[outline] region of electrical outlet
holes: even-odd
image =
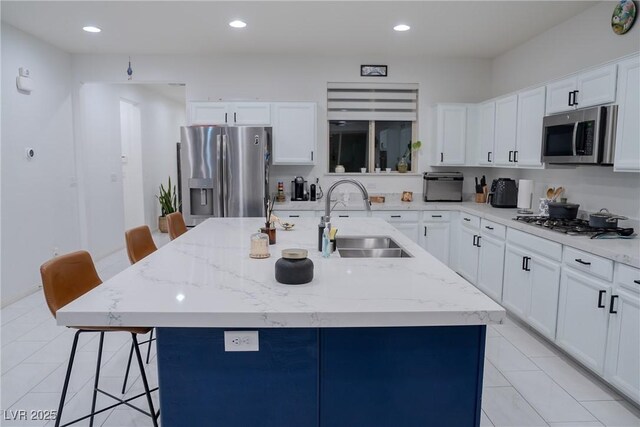
[[[255,351],[259,351],[259,340],[258,331],[224,331],[224,344],[226,352],[236,352]]]

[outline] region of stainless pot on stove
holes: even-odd
[[[611,214],[606,208],[602,208],[599,212],[590,214],[589,219],[589,224],[591,227],[604,228],[618,228],[618,220],[624,220],[628,219],[627,217]]]

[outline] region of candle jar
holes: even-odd
[[[296,285],[310,283],[313,279],[314,264],[308,257],[308,251],[304,249],[286,249],[282,251],[282,257],[275,263],[275,277],[278,282],[290,285]]]
[[[268,237],[268,241],[270,246],[271,245],[276,244],[276,230],[275,226],[272,225],[272,223],[266,223],[265,226],[260,229],[260,232],[266,234]]]
[[[267,258],[270,256],[269,249],[269,238],[267,234],[261,233],[256,233],[251,235],[251,240],[250,257],[258,259]]]

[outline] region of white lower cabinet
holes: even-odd
[[[503,269],[505,254],[505,241],[484,232],[484,229],[481,234],[479,262],[477,284],[478,288],[498,302],[502,300]]]
[[[425,250],[447,265],[449,265],[450,241],[450,222],[422,222],[422,231],[420,235],[420,244]]]
[[[502,304],[513,313],[525,320],[531,292],[531,287],[529,274],[525,269],[525,265],[527,254],[528,253],[516,246],[507,245],[505,253],[504,274]]]
[[[621,264],[617,264],[614,289],[606,308],[609,315],[608,341],[604,375],[606,379],[638,403],[640,403],[640,270]]]
[[[581,362],[595,371],[602,374],[604,370],[605,355],[609,317],[607,304],[611,289],[611,284],[564,266],[562,272],[558,310],[558,321],[556,342]]]
[[[560,270],[560,263],[540,256],[532,255],[528,264],[529,272],[531,276],[531,301],[529,309],[528,318],[531,325],[544,335],[550,338],[555,338],[557,318],[557,309],[559,288]]]
[[[479,235],[478,229],[462,224],[459,230],[458,255],[458,273],[474,285],[477,283],[477,278],[479,258],[479,249],[477,242]]]

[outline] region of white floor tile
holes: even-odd
[[[500,334],[495,328],[493,325],[488,325],[486,331],[486,336],[487,338],[496,337],[500,336]]]
[[[46,342],[24,342],[14,341],[14,342],[2,348],[2,351],[0,356],[1,362],[1,370],[2,374],[7,372],[31,356],[47,344]]]
[[[547,426],[547,423],[540,416],[524,399],[513,387],[495,387],[485,389],[482,408],[495,427],[534,427]]]
[[[53,318],[46,320],[17,339],[17,341],[51,341],[61,334],[65,333],[70,334],[74,333],[72,330],[64,326],[58,326]]]
[[[60,393],[28,393],[15,404],[10,409],[14,415],[18,410],[22,411],[26,411],[26,419],[15,419],[7,421],[3,421],[2,426],[14,426],[18,427],[27,426],[43,426],[48,423],[51,419],[55,419],[59,403]],[[76,393],[68,393],[66,401],[69,401]]]
[[[592,415],[547,375],[544,372],[539,371],[535,372],[505,372],[504,374],[507,379],[537,411],[547,422],[566,422],[597,421]]]
[[[503,325],[500,329],[499,333],[509,341],[524,354],[528,357],[548,357],[557,355],[550,345],[543,342],[532,333],[519,327],[512,325]]]
[[[485,358],[484,364],[483,387],[509,386],[511,385],[507,380],[490,361]]]
[[[9,371],[1,377],[1,408],[8,408],[12,406],[36,385],[49,375],[60,366],[58,363],[48,363],[30,364],[22,363]]]
[[[587,408],[596,418],[608,427],[636,427],[640,426],[640,418],[639,411],[628,404],[623,402],[613,401],[593,401],[591,402],[583,402],[583,406]]]
[[[494,427],[494,425],[489,419],[483,410],[481,413],[481,416],[480,427]]]
[[[606,427],[601,423],[596,421],[594,422],[577,422],[549,423],[549,427]]]
[[[539,368],[532,362],[513,345],[503,337],[495,337],[486,339],[486,345],[485,354],[487,359],[497,368],[502,372],[513,371],[522,371],[539,370]]]
[[[39,325],[38,323],[28,322],[20,322],[15,320],[2,326],[2,330],[0,335],[2,347],[16,340]],[[42,324],[43,322],[39,323]]]
[[[532,358],[531,360],[537,365],[574,398],[579,401],[602,400],[619,400],[622,398],[595,380],[591,379],[589,375],[577,367],[572,365],[560,357],[545,357],[543,358]]]
[[[68,388],[70,392],[77,392],[94,378],[97,359],[97,354],[86,352],[77,352],[74,360],[74,364]],[[32,389],[33,392],[45,393],[50,392],[61,392],[63,386],[68,364],[66,361],[57,369]],[[114,353],[104,352],[103,356],[102,367],[113,357]]]

